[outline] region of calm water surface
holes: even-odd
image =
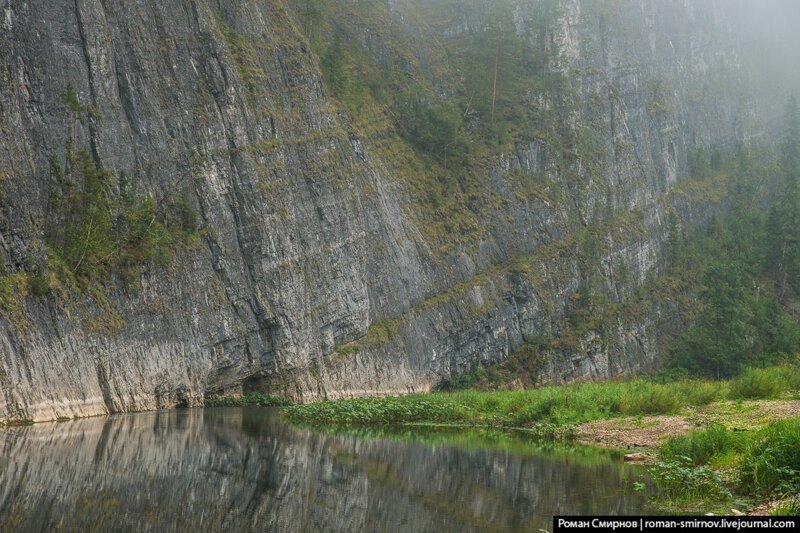
[[[502,433],[469,433],[450,431],[410,431],[388,435],[363,432],[340,434],[289,427],[274,411],[256,408],[220,408],[166,411],[16,428],[0,432],[0,531],[337,531],[524,531],[551,530],[552,514],[624,514],[646,512],[645,497],[630,489],[643,470],[623,464],[617,456],[591,449],[547,446]]]

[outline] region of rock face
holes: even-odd
[[[686,172],[688,151],[747,142],[754,116],[738,77],[737,54],[720,5],[710,2],[635,0],[613,2],[522,0],[510,2],[518,39],[538,42],[551,56],[542,73],[562,75],[570,88],[551,96],[525,88],[530,109],[558,109],[558,125],[590,139],[592,159],[568,145],[557,158],[548,132],[514,136],[476,171],[492,205],[469,215],[475,233],[430,237],[431,215],[420,214],[413,166],[384,148],[386,138],[401,143],[391,127],[379,133],[363,129],[326,89],[301,9],[283,1],[169,0],[154,2],[35,0],[4,5],[0,38],[0,261],[8,277],[49,261],[44,234],[54,179],[50,159],[64,157],[66,145],[86,147],[97,166],[118,175],[135,176],[143,192],[158,201],[175,192],[188,199],[202,226],[199,244],[181,248],[169,265],[144,263],[131,284],[111,276],[81,290],[67,284],[38,297],[18,293],[18,305],[0,311],[0,419],[49,419],[202,403],[206,394],[262,389],[301,400],[428,390],[453,374],[505,358],[527,340],[560,337],[588,280],[607,301],[623,303],[658,270],[668,210],[674,208],[682,223],[708,216],[720,199],[683,194],[676,185]],[[544,351],[538,382],[610,377],[655,367],[664,335],[682,326],[666,301],[654,301],[641,311],[618,316],[611,325],[581,327],[571,342]],[[447,59],[440,48],[452,39],[467,39],[487,23],[486,6],[462,0],[445,20],[426,21],[424,8],[401,1],[364,3],[393,23],[387,30],[417,43],[413,64],[422,71]],[[366,50],[383,58],[393,52],[370,27],[353,25]],[[555,23],[539,29],[536,18],[544,4],[557,7]],[[71,85],[81,105],[78,112],[64,104],[63,92]],[[452,8],[453,1],[437,0],[425,9]],[[520,192],[520,180],[543,184]]]

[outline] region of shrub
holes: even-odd
[[[795,391],[800,390],[800,366],[796,363],[794,364],[786,364],[779,366],[774,369],[780,382],[782,390],[788,390]]]
[[[761,494],[796,492],[800,489],[800,418],[772,423],[763,429],[757,434],[742,460],[739,469],[740,477],[742,484]]]
[[[728,395],[728,388],[727,383],[718,381],[685,381],[675,385],[673,389],[677,395],[682,398],[687,405],[697,406],[707,405],[715,401],[722,399]]]
[[[665,461],[679,461],[688,459],[693,466],[708,464],[716,457],[723,456],[732,452],[742,452],[746,444],[746,436],[742,433],[733,432],[720,425],[714,424],[703,430],[690,432],[686,434],[670,438],[662,447],[660,451],[660,457]]]
[[[776,368],[758,369],[760,368],[748,368],[738,377],[731,381],[729,397],[732,399],[746,399],[769,398],[774,397],[784,390],[784,384],[780,371]]]
[[[152,260],[165,264],[172,258],[176,246],[189,242],[197,236],[196,215],[187,198],[164,198],[160,207],[154,199],[137,192],[135,185],[122,173],[115,185],[109,172],[98,167],[86,150],[68,150],[65,171],[55,159],[51,162],[58,186],[51,191],[51,208],[47,223],[46,237],[50,265],[58,264],[64,268],[52,268],[63,279],[72,276],[86,280],[111,272],[130,274],[142,263]],[[31,292],[37,296],[48,291],[47,279],[43,276],[31,284]]]
[[[623,414],[636,415],[666,414],[676,412],[681,406],[681,401],[674,392],[669,387],[660,385],[650,385],[632,393],[622,407]]]
[[[546,397],[544,398],[538,398],[529,402],[514,415],[512,422],[516,425],[524,425],[530,423],[550,421],[555,417],[554,413],[557,408],[563,404],[563,401],[555,397]]]
[[[40,297],[46,295],[50,290],[50,279],[48,273],[41,273],[34,275],[30,275],[27,279],[30,292],[33,296]]]
[[[670,500],[692,502],[701,501],[705,502],[730,499],[732,496],[729,490],[724,486],[721,478],[717,472],[705,467],[693,467],[685,460],[659,462],[648,469],[653,480]]]
[[[0,275],[0,308],[4,307],[4,303],[10,301],[14,294],[14,288],[11,280],[11,276],[5,275]]]
[[[408,95],[398,103],[396,113],[404,119],[399,125],[399,132],[415,149],[439,159],[444,163],[449,159],[451,163],[461,162],[466,153],[468,146],[462,137],[462,114],[456,106],[449,102],[438,102],[420,93],[415,93]]]

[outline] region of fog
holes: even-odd
[[[773,127],[780,127],[781,119],[788,96],[793,93],[800,97],[800,0],[717,0],[722,7],[730,10],[735,32],[740,36],[736,39],[740,43],[742,64],[745,75],[750,77],[756,101],[767,123]]]

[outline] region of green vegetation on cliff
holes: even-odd
[[[186,197],[166,193],[158,199],[142,194],[134,178],[121,172],[115,179],[112,173],[99,167],[87,150],[74,147],[75,128],[82,115],[89,109],[81,104],[72,86],[68,86],[61,97],[63,105],[71,112],[70,133],[63,161],[56,154],[50,158],[51,186],[45,221],[45,237],[48,247],[49,262],[61,280],[94,278],[112,273],[130,276],[137,267],[147,261],[155,260],[164,264],[170,260],[176,246],[197,239],[197,216]]]
[[[446,253],[459,246],[475,245],[488,226],[478,221],[490,219],[506,201],[491,187],[488,171],[501,155],[507,154],[516,145],[538,142],[545,160],[554,172],[566,170],[582,158],[587,161],[597,155],[596,144],[583,126],[572,125],[563,118],[570,113],[573,93],[569,78],[558,66],[557,48],[548,41],[560,14],[559,3],[551,0],[533,5],[522,15],[509,0],[466,6],[458,2],[410,3],[403,6],[404,14],[414,20],[405,22],[382,2],[337,3],[326,0],[305,0],[296,7],[300,27],[318,59],[326,92],[345,113],[349,128],[368,141],[375,155],[388,162],[411,196],[412,215],[416,217],[427,241],[435,251]],[[461,11],[460,16],[481,21],[473,28],[451,33],[443,31],[453,22],[453,13]],[[542,195],[541,187],[522,187],[519,194]],[[514,31],[523,15],[525,31]]]
[[[672,271],[701,281],[696,288],[700,301],[695,325],[677,340],[671,351],[671,366],[697,374],[717,377],[734,375],[745,367],[797,352],[800,347],[800,329],[794,316],[787,311],[800,297],[800,275],[793,264],[800,264],[800,247],[796,246],[798,226],[791,221],[800,221],[800,156],[800,117],[793,99],[788,105],[786,133],[781,152],[777,194],[771,197],[765,189],[770,170],[754,166],[752,159],[740,154],[736,158],[737,166],[729,183],[730,212],[724,219],[714,218],[706,229],[697,228],[683,235],[673,229],[669,238]],[[764,202],[772,203],[768,216],[764,216]],[[713,156],[710,167],[715,165]]]
[[[581,285],[570,302],[567,317],[548,337],[530,338],[504,361],[489,367],[477,366],[442,383],[445,389],[477,388],[487,390],[518,384],[536,386],[547,356],[562,348],[580,349],[580,339],[593,332],[603,341],[605,334],[632,316],[663,316],[657,305],[664,305],[692,327],[661,339],[664,365],[675,374],[719,379],[733,377],[748,367],[775,364],[800,351],[800,330],[795,310],[800,297],[794,277],[794,262],[800,263],[800,247],[796,247],[797,231],[792,219],[800,219],[800,189],[795,152],[800,153],[800,115],[793,100],[788,105],[786,135],[778,155],[760,149],[727,151],[718,148],[691,152],[689,161],[693,174],[681,181],[662,199],[668,207],[688,200],[713,205],[716,213],[696,224],[681,222],[674,208],[666,211],[664,246],[660,271],[618,302],[597,282],[603,233],[589,230],[591,236],[567,255],[578,258],[582,273]],[[625,278],[624,269],[618,269],[617,279]]]
[[[0,263],[0,314],[12,319],[18,326],[25,323],[21,310],[24,297],[44,297],[55,283],[80,290],[90,288],[92,282],[104,282],[114,277],[118,280],[128,281],[144,263],[154,261],[165,266],[179,247],[194,243],[199,237],[197,215],[186,196],[168,192],[157,198],[143,194],[134,178],[123,173],[116,176],[98,166],[89,151],[75,147],[72,139],[80,117],[91,110],[80,102],[72,86],[68,86],[61,95],[60,102],[70,117],[69,136],[63,158],[53,155],[50,159],[51,182],[44,223],[46,258],[38,261],[32,257],[15,272]],[[92,293],[99,294],[95,286]]]
[[[81,150],[76,152],[68,151],[67,163],[63,168],[53,159],[52,170],[57,185],[50,197],[46,234],[51,264],[61,277],[90,278],[113,272],[128,275],[142,263],[152,260],[165,263],[171,259],[175,246],[197,238],[196,215],[185,199],[177,200],[168,199],[159,206],[152,197],[141,195],[130,178],[122,174],[116,181],[109,172],[97,168],[87,151]]]

